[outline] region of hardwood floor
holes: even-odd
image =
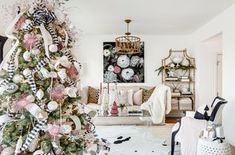
[[[179,121],[180,117],[166,117],[166,123],[176,123],[177,121],[178,119]]]

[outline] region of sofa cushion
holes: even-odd
[[[134,93],[133,97],[133,101],[134,105],[139,105],[139,106],[143,103],[142,100],[142,96],[143,90],[142,89],[138,90],[138,91]]]
[[[155,87],[154,87],[150,89],[143,89],[143,102],[149,101],[148,100],[152,94],[155,89]]]
[[[133,106],[134,105],[133,100],[134,91],[135,90],[131,89],[127,91],[127,105],[129,106]]]
[[[94,103],[98,104],[99,96],[99,89],[95,89],[95,88],[89,86],[88,89],[88,103]]]

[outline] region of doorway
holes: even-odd
[[[222,63],[223,65],[222,61],[223,55],[222,53],[217,53],[217,57],[216,60],[217,58],[216,65],[216,95],[218,96],[222,96]]]

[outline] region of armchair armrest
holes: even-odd
[[[186,111],[186,115],[184,116],[194,118],[195,112],[193,111]]]

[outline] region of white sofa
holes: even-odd
[[[86,86],[81,89],[81,99],[82,97],[81,101],[84,105],[85,104],[88,109],[97,111],[100,110],[101,104],[93,103],[88,103],[88,86]],[[137,91],[142,88],[145,89],[150,89],[156,86],[137,85],[125,85],[121,84],[117,86],[117,89],[118,91],[121,90],[127,91],[131,89],[135,92],[136,91]],[[136,105],[131,105],[133,106],[128,105],[126,106],[128,110],[129,111],[136,110],[140,110],[140,106]],[[109,86],[111,91],[115,89],[115,85],[113,84]],[[96,88],[95,86],[94,88]]]

